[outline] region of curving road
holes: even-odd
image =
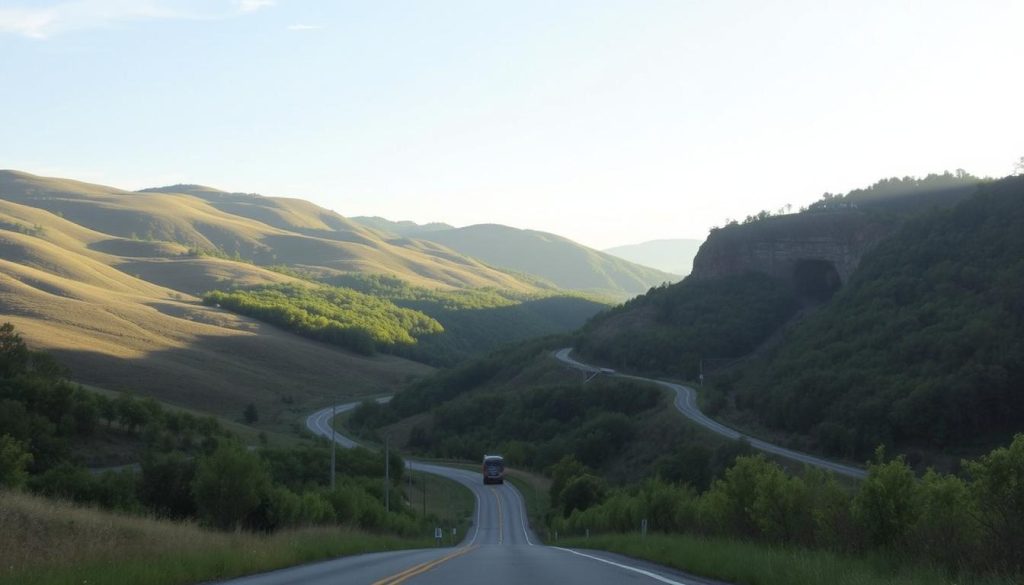
[[[443,476],[463,484],[472,491],[477,501],[473,526],[458,546],[366,554],[340,558],[227,581],[224,585],[340,585],[353,584],[396,585],[403,583],[422,585],[457,585],[461,584],[516,585],[527,583],[531,585],[613,585],[624,584],[647,585],[727,585],[722,583],[684,574],[665,567],[602,551],[579,550],[542,545],[529,528],[523,497],[512,484],[483,486],[480,473],[410,460],[411,469]],[[356,442],[333,431],[330,426],[331,414],[352,410],[359,403],[350,403],[319,410],[307,417],[307,427],[315,434],[333,439],[346,448],[357,446]]]
[[[602,374],[659,385],[673,391],[675,395],[674,403],[678,411],[694,422],[716,433],[732,439],[745,439],[756,449],[802,463],[824,469],[853,478],[862,479],[868,475],[863,469],[837,463],[821,458],[775,445],[737,431],[714,420],[702,413],[697,405],[697,391],[690,387],[666,381],[618,373],[613,370],[588,365],[573,359],[570,355],[572,348],[563,348],[554,353],[555,358],[573,368],[592,374]]]

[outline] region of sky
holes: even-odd
[[[298,0],[0,0],[0,167],[133,189],[193,182],[227,190],[304,198],[343,214],[461,225],[495,223],[554,232],[598,249],[662,238],[704,238],[711,227],[766,209],[806,205],[827,192],[842,193],[890,176],[917,176],[961,168],[980,176],[1005,176],[1024,154],[1024,3],[1017,0],[828,1],[548,0],[539,1],[425,0],[306,1]]]

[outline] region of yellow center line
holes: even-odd
[[[477,545],[470,546],[461,548],[439,559],[422,563],[409,568],[395,575],[384,578],[373,583],[373,585],[397,585],[415,576],[422,574],[443,563],[463,555],[477,548]]]
[[[498,526],[499,530],[498,539],[498,544],[503,544],[503,517],[501,499],[500,494],[497,488],[492,487],[491,489],[495,496],[497,504],[498,518]]]

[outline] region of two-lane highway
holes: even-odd
[[[485,583],[489,585],[613,585],[624,584],[647,585],[725,585],[718,582],[687,575],[668,568],[606,552],[569,549],[542,545],[530,530],[523,497],[512,484],[483,485],[481,473],[429,463],[412,461],[408,463],[412,469],[445,477],[461,483],[472,491],[476,499],[473,526],[458,546],[367,554],[340,558],[227,581],[223,585],[343,585],[352,584],[397,585],[404,583],[423,585],[452,585]],[[339,445],[349,448],[356,446],[357,442],[333,432],[330,425],[331,414],[352,410],[358,403],[349,403],[316,411],[307,418],[307,427],[315,434],[334,439]]]
[[[564,348],[554,352],[555,358],[571,367],[588,373],[610,375],[616,377],[660,385],[673,391],[675,395],[674,403],[677,410],[693,422],[718,434],[733,439],[743,438],[755,448],[768,453],[858,479],[864,479],[867,475],[865,470],[831,461],[775,445],[737,431],[706,416],[698,407],[696,390],[687,386],[666,381],[618,373],[613,370],[593,366],[577,361],[570,356],[572,348]]]

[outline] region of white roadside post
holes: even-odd
[[[332,416],[329,422],[331,429],[331,455],[330,478],[330,486],[333,492],[335,488],[336,474],[336,447],[337,443],[336,438],[336,431],[334,425],[334,419],[336,415],[336,404],[332,404]]]

